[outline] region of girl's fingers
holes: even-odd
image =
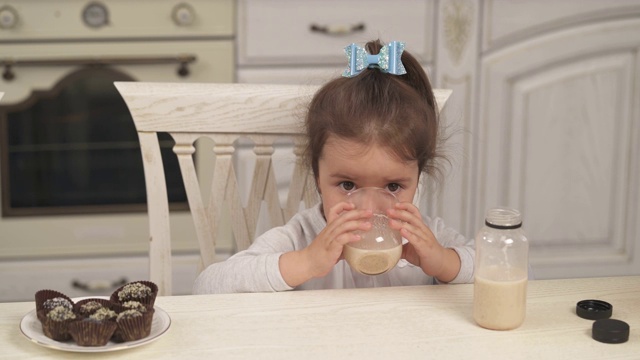
[[[351,203],[345,202],[341,202],[331,207],[328,214],[326,214],[328,224],[339,219],[347,220],[359,218],[365,218],[370,217],[374,214],[369,210],[355,210],[355,205]]]
[[[372,212],[369,210],[352,210],[343,212],[325,227],[326,234],[325,238],[327,242],[327,246],[333,246],[333,244],[338,244],[341,246],[349,242],[358,241],[361,237],[353,232],[359,231],[366,231],[370,229],[372,225],[370,221],[366,221],[373,216]],[[331,211],[342,208],[339,206],[332,208]]]
[[[329,213],[325,214],[327,218],[327,222],[330,223],[336,219],[341,215],[344,213],[354,209],[355,207],[352,203],[344,202],[340,202],[335,205],[329,209]]]
[[[411,204],[407,203],[399,203],[401,204],[396,204],[395,208],[387,210],[387,214],[390,218],[399,220],[407,222],[413,222],[418,221],[422,224],[422,216],[418,209]]]
[[[333,241],[334,241],[342,245],[346,244],[346,243],[360,240],[361,236],[355,233],[357,231],[366,231],[370,229],[372,225],[369,221],[356,220],[352,220],[338,225],[339,226],[329,233],[333,237]]]
[[[391,209],[388,213],[390,220],[390,224],[391,228],[400,231],[402,236],[405,238],[420,252],[426,251],[429,246],[436,242],[434,235],[428,227],[422,220],[422,217],[418,210],[411,204],[407,203],[397,204],[396,209]]]
[[[398,230],[405,229],[413,233],[420,234],[425,233],[427,229],[421,218],[417,218],[411,214],[402,211],[394,210],[389,211],[390,225],[392,229]]]

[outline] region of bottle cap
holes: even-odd
[[[614,319],[602,319],[594,321],[592,328],[592,338],[600,342],[613,344],[626,342],[629,337],[630,327],[626,322]]]
[[[576,314],[582,318],[592,320],[607,319],[611,317],[612,313],[612,305],[604,301],[598,300],[594,300],[591,299],[587,300],[583,300],[578,302],[576,306]]]
[[[504,230],[517,229],[522,226],[522,217],[519,211],[515,209],[507,208],[495,208],[487,210],[485,217],[485,225],[492,228]]]

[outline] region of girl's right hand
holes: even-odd
[[[348,243],[360,240],[361,236],[353,233],[358,230],[365,231],[370,230],[371,224],[367,219],[371,218],[373,214],[371,210],[356,210],[352,203],[344,202],[340,202],[332,207],[325,216],[327,220],[327,225],[304,251],[307,262],[309,274],[311,278],[322,277],[328,274],[337,262],[341,259],[344,245]]]

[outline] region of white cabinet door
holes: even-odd
[[[427,67],[434,61],[433,41],[435,30],[434,1],[412,0],[398,0],[392,4],[387,0],[364,1],[360,0],[310,0],[303,2],[292,0],[238,0],[237,45],[237,82],[249,83],[323,84],[340,75],[346,66],[344,47],[353,42],[363,45],[368,41],[378,38],[384,42],[395,40],[406,42],[407,49]]]
[[[478,137],[476,196],[476,222],[480,222],[485,209],[499,205],[511,206],[522,210],[526,229],[531,241],[531,261],[537,277],[577,277],[640,273],[640,247],[634,245],[640,236],[639,175],[640,153],[640,115],[638,91],[640,87],[640,17],[585,22],[521,40],[488,53],[480,59],[480,103],[476,133]]]

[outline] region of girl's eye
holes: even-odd
[[[354,189],[355,188],[355,184],[352,182],[348,181],[344,181],[339,184],[339,185],[342,189],[346,191],[350,191]]]
[[[388,185],[387,184],[387,188],[390,192],[394,193],[400,190],[401,188],[402,187],[398,184],[396,183],[392,183]]]

